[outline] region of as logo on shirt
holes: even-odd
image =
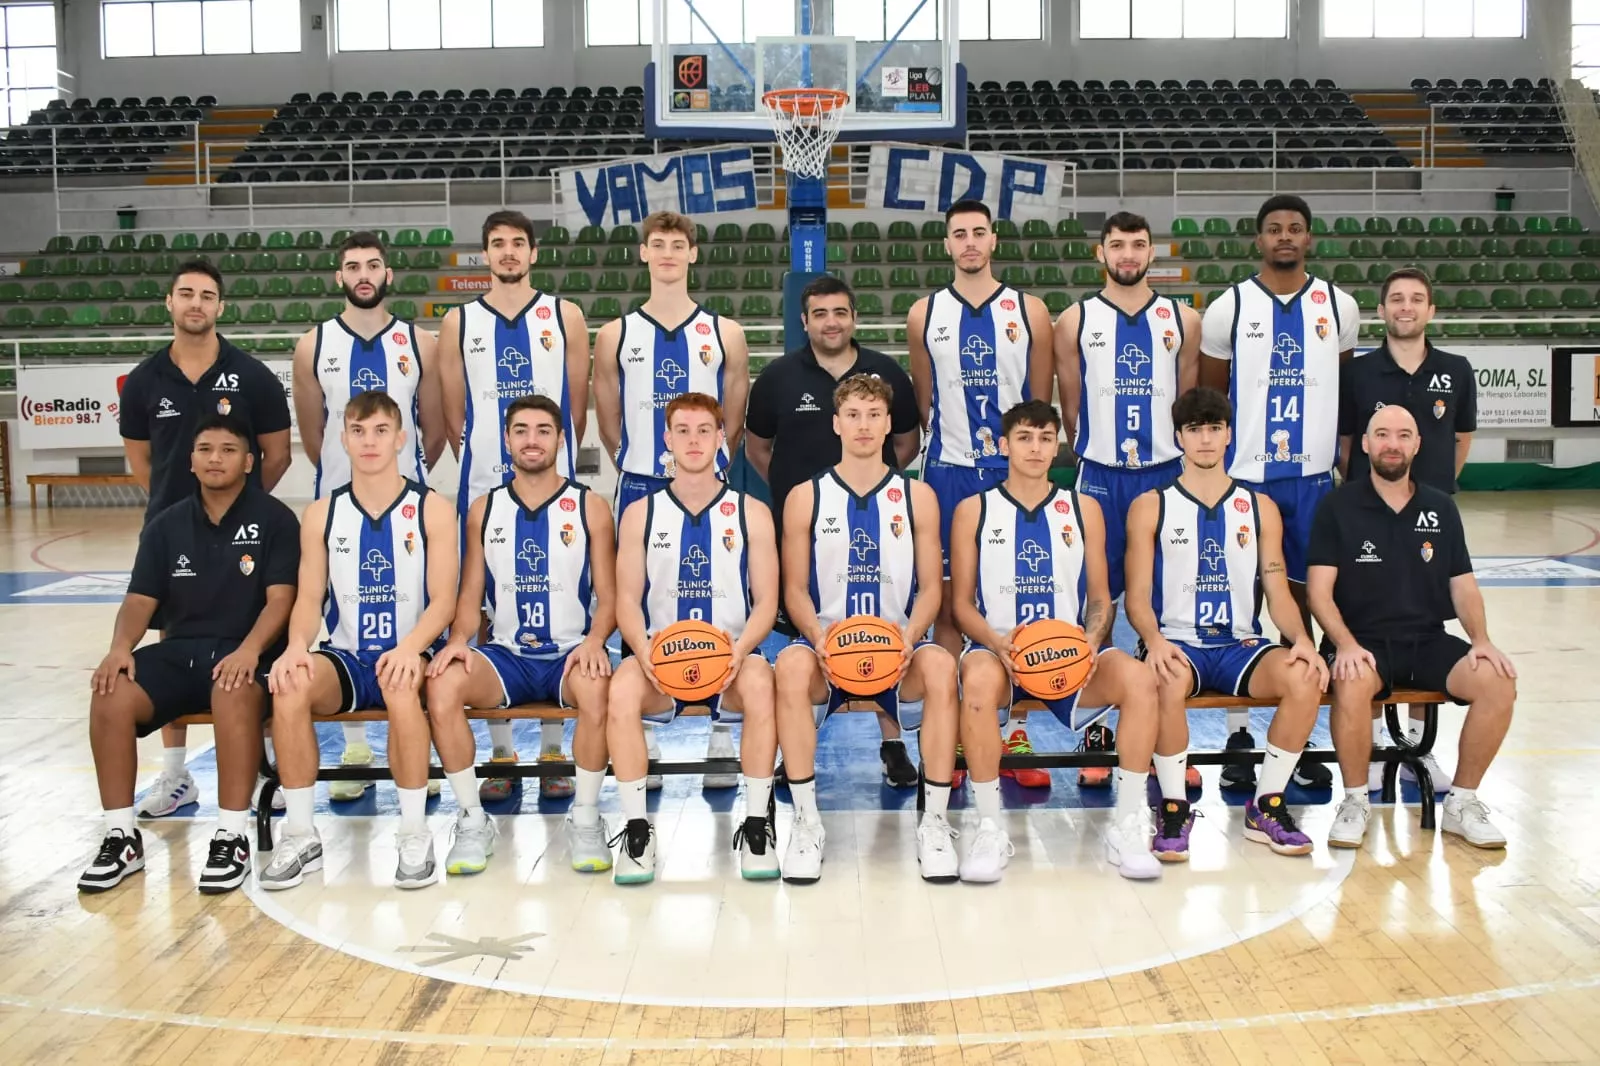
[[[175,567],[170,575],[173,577],[190,577],[197,576],[196,572],[191,569],[190,561],[186,555],[181,554],[176,558]]]
[[[240,572],[247,577],[252,574],[255,568],[255,563],[253,559],[249,554],[241,556],[239,563]]]
[[[259,544],[259,525],[255,523],[247,523],[240,526],[234,535],[233,544]]]
[[[213,390],[226,391],[239,391],[239,379],[237,373],[225,373],[219,373],[212,386]]]
[[[1434,511],[1419,511],[1414,529],[1417,532],[1437,532],[1441,527],[1438,512]]]

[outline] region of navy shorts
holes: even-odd
[[[1273,500],[1280,512],[1283,530],[1283,550],[1287,576],[1290,581],[1303,583],[1307,580],[1308,552],[1314,515],[1321,500],[1333,491],[1332,475],[1325,473],[1258,483],[1243,482],[1249,487]]]
[[[341,691],[341,702],[336,715],[359,710],[387,709],[376,671],[378,659],[385,653],[378,651],[353,652],[325,645],[316,651],[330,660],[336,669]],[[431,656],[424,654],[424,662]]]
[[[616,497],[615,520],[620,525],[622,517],[628,506],[670,485],[672,479],[623,472],[619,476]]]
[[[1265,655],[1273,649],[1280,646],[1265,638],[1248,638],[1220,645],[1198,645],[1180,642],[1172,642],[1189,660],[1194,680],[1189,696],[1195,696],[1204,691],[1213,691],[1235,696],[1247,696],[1251,676]]]
[[[136,733],[145,737],[184,715],[204,713],[211,709],[211,696],[214,684],[212,672],[216,664],[237,648],[239,641],[204,638],[174,638],[137,648],[133,652],[135,684],[144,691],[153,704],[154,712],[149,721],[137,724]],[[265,699],[267,674],[273,657],[263,656],[256,671],[256,678]]]
[[[828,718],[846,703],[856,701],[874,703],[882,710],[895,718],[903,731],[919,731],[923,718],[924,704],[922,700],[913,701],[901,699],[898,685],[874,696],[860,696],[848,693],[828,684],[829,693],[825,703],[813,705],[815,724],[819,729]],[[802,647],[815,655],[814,646],[803,636],[790,643],[789,647]],[[913,654],[925,646],[935,645],[933,641],[924,640],[913,645]]]
[[[1007,475],[1007,467],[965,467],[930,461],[924,464],[920,479],[933,490],[939,506],[939,530],[944,577],[950,576],[950,553],[949,549],[953,512],[963,500],[982,493],[1002,483]]]
[[[536,702],[552,702],[565,708],[561,690],[568,653],[554,657],[536,657],[522,655],[500,644],[486,643],[474,649],[495,672],[501,683],[503,697],[500,708]]]
[[[1358,643],[1373,655],[1382,686],[1374,699],[1386,701],[1396,688],[1407,688],[1443,692],[1458,704],[1467,703],[1448,691],[1447,680],[1455,665],[1467,656],[1471,649],[1470,643],[1449,632],[1440,632],[1412,637],[1357,639]],[[1322,650],[1331,669],[1336,653],[1325,645]],[[1479,669],[1490,669],[1480,664]]]
[[[1079,493],[1093,498],[1100,507],[1105,531],[1105,549],[1111,598],[1115,600],[1124,594],[1127,514],[1134,500],[1146,492],[1163,488],[1175,481],[1182,470],[1181,460],[1174,459],[1167,462],[1136,469],[1110,467],[1085,460],[1079,462],[1076,488]]]

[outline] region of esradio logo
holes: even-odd
[[[75,423],[80,422],[98,422],[103,409],[101,401],[88,397],[66,398],[61,397],[39,398],[25,395],[20,398],[20,412],[23,418],[38,425]],[[84,419],[78,416],[92,416]]]

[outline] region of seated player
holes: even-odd
[[[127,592],[117,616],[111,648],[91,678],[90,735],[106,828],[99,852],[77,882],[81,892],[107,891],[144,866],[143,834],[134,827],[135,741],[185,714],[213,712],[221,810],[198,887],[208,895],[230,891],[242,883],[250,871],[250,847],[246,834],[251,796],[261,756],[265,674],[259,665],[277,652],[293,601],[300,533],[292,510],[246,480],[254,462],[245,428],[229,416],[210,415],[198,423],[191,452],[191,468],[200,485],[197,493],[154,516],[141,536]],[[158,609],[166,622],[162,641],[134,650]]]
[[[1103,522],[1095,499],[1052,484],[1048,472],[1057,453],[1061,421],[1056,409],[1041,399],[1013,405],[1002,417],[1002,450],[1009,463],[1004,482],[958,504],[952,525],[952,585],[957,623],[969,641],[961,659],[961,737],[979,817],[979,826],[959,871],[962,881],[998,882],[1012,850],[1001,821],[999,785],[1000,731],[1017,699],[1029,698],[1014,683],[1011,664],[1012,642],[1021,626],[1038,619],[1056,618],[1082,625],[1091,647],[1101,649],[1085,687],[1068,698],[1043,702],[1068,729],[1080,728],[1079,708],[1119,707],[1119,725],[1116,816],[1106,835],[1106,858],[1128,879],[1159,877],[1160,865],[1151,854],[1146,782],[1157,730],[1155,678],[1146,664],[1107,644],[1113,616],[1105,560]]]
[[[399,857],[394,880],[398,888],[421,888],[437,880],[433,844],[425,819],[430,737],[420,698],[428,652],[450,621],[456,602],[457,560],[455,514],[444,498],[400,475],[396,458],[406,446],[399,408],[388,394],[371,390],[353,397],[345,407],[342,435],[353,473],[350,484],[309,505],[303,519],[298,593],[290,622],[287,648],[270,673],[278,770],[286,801],[286,819],[271,861],[259,877],[262,889],[290,889],[322,865],[322,846],[311,817],[320,750],[312,718],[375,708],[386,709],[389,728],[389,760],[400,801]],[[330,638],[319,650],[309,648],[325,621]],[[472,832],[489,838],[493,827],[484,819]],[[457,824],[456,847],[470,847],[461,825]]]
[[[1154,762],[1163,798],[1153,850],[1163,862],[1185,862],[1194,816],[1186,796],[1187,700],[1205,690],[1277,701],[1254,798],[1246,802],[1244,837],[1286,855],[1308,855],[1313,843],[1298,827],[1282,796],[1314,726],[1329,674],[1309,638],[1286,581],[1280,513],[1271,499],[1234,480],[1223,463],[1231,438],[1232,409],[1225,394],[1210,388],[1190,389],[1171,407],[1185,470],[1169,487],[1138,496],[1129,512],[1127,612],[1159,681],[1162,715]],[[1263,636],[1258,612],[1263,595],[1273,623],[1289,644],[1287,648]]]
[[[610,683],[606,736],[625,820],[613,878],[617,884],[648,883],[655,877],[656,839],[646,812],[647,749],[643,718],[669,723],[683,706],[661,690],[646,659],[654,635],[670,624],[689,619],[706,621],[725,633],[734,647],[731,671],[723,690],[708,701],[714,721],[742,712],[741,764],[746,788],[746,817],[734,838],[744,879],[763,880],[777,878],[776,836],[769,812],[776,747],[773,671],[757,649],[775,625],[778,601],[778,559],[770,512],[764,503],[732,490],[719,478],[718,459],[724,446],[722,409],[715,399],[697,392],[673,397],[665,411],[665,442],[675,474],[666,486],[628,505],[618,531],[616,623],[627,646],[639,653],[623,658]]]
[[[932,488],[891,469],[881,457],[890,428],[891,387],[878,378],[860,375],[844,379],[833,392],[834,428],[842,443],[841,463],[791,490],[784,506],[785,606],[800,637],[777,656],[779,737],[796,814],[782,868],[785,881],[808,884],[820,878],[825,835],[817,805],[814,766],[817,731],[828,716],[852,698],[828,684],[826,638],[831,627],[848,617],[869,614],[901,628],[907,651],[896,684],[872,699],[906,731],[921,729],[920,749],[924,766],[924,812],[918,830],[917,853],[923,879],[945,883],[959,877],[954,832],[946,817],[957,735],[957,688],[955,659],[926,636],[937,615],[943,575],[937,505]]]
[[[494,829],[481,808],[473,764],[477,748],[464,708],[497,708],[547,701],[580,710],[573,747],[578,765],[577,795],[567,820],[574,869],[609,870],[611,862],[599,816],[598,795],[606,773],[605,714],[610,662],[604,642],[614,627],[614,545],[610,512],[603,500],[555,469],[564,448],[561,407],[547,396],[531,395],[512,400],[504,417],[505,444],[514,469],[512,480],[471,503],[466,525],[468,535],[451,638],[429,665],[426,694],[433,740],[458,803],[456,842],[445,862],[448,874],[481,872],[493,850]],[[489,639],[471,648],[486,590],[490,611]]]

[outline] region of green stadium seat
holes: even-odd
[[[706,261],[708,266],[732,266],[738,263],[738,249],[732,244],[711,245]]]
[[[316,306],[314,314],[315,319],[320,322],[326,322],[342,313],[345,304],[338,300],[325,300]],[[395,313],[392,304],[390,312]]]
[[[1243,240],[1231,237],[1218,242],[1215,248],[1217,258],[1231,261],[1252,260],[1256,257],[1252,246]]]
[[[44,276],[51,273],[51,264],[47,259],[35,258],[24,261],[19,272],[19,276],[27,278]]]
[[[125,298],[125,290],[123,282],[114,278],[100,282],[95,288],[94,298],[103,302],[115,302]]]
[[[744,297],[740,303],[738,313],[740,319],[766,319],[776,317],[771,297],[764,294],[751,294]]]
[[[290,297],[293,293],[293,283],[285,276],[280,275],[269,278],[263,288],[263,295],[270,299],[280,299]]]
[[[327,282],[322,275],[311,274],[301,278],[295,286],[295,294],[299,296],[320,298],[327,294]]]
[[[1383,242],[1381,253],[1385,258],[1398,259],[1411,259],[1415,254],[1411,242],[1397,238],[1390,238]]]
[[[96,235],[85,235],[80,237],[76,243],[74,250],[78,255],[94,255],[103,251],[102,239]]]
[[[1232,235],[1232,225],[1227,219],[1218,217],[1209,217],[1202,223],[1202,231],[1206,236],[1225,237]]]
[[[1379,258],[1380,253],[1377,243],[1370,239],[1363,237],[1352,240],[1349,245],[1349,253],[1352,258],[1366,260]]]
[[[1333,222],[1333,232],[1338,235],[1345,236],[1352,236],[1359,235],[1363,230],[1362,223],[1354,217],[1346,216],[1340,216]]]
[[[25,296],[24,286],[19,282],[2,282],[0,286],[0,302],[9,303],[21,302]]]
[[[1467,288],[1459,291],[1456,296],[1456,310],[1461,311],[1479,311],[1488,310],[1490,306],[1489,302],[1482,290],[1474,288]]]
[[[1557,216],[1554,222],[1554,232],[1561,234],[1574,235],[1580,235],[1588,232],[1587,227],[1576,217],[1568,215]]]
[[[1533,238],[1523,237],[1515,240],[1512,247],[1514,255],[1525,258],[1541,258],[1547,253],[1543,242]]]
[[[1332,281],[1336,284],[1347,287],[1361,284],[1364,280],[1364,275],[1360,267],[1353,263],[1340,263],[1335,265],[1332,274]],[[1201,280],[1197,277],[1197,281]]]
[[[1506,214],[1497,214],[1493,219],[1491,226],[1493,233],[1504,236],[1511,236],[1521,232],[1521,227],[1515,218]]]
[[[1344,242],[1330,239],[1323,239],[1315,241],[1314,250],[1314,256],[1318,259],[1337,259],[1348,258],[1349,251]]]
[[[1459,339],[1476,337],[1478,333],[1478,327],[1476,323],[1448,321],[1443,321],[1443,333],[1445,337]]]
[[[541,246],[538,250],[536,263],[543,268],[558,269],[565,265],[569,256],[577,256],[583,260],[591,260],[592,266],[593,249],[580,247],[567,250],[560,247]]]
[[[1532,215],[1524,219],[1523,232],[1531,234],[1550,234],[1556,231],[1551,219],[1543,216]]]
[[[1205,241],[1192,239],[1183,241],[1180,245],[1179,254],[1182,258],[1191,260],[1206,259],[1211,259],[1213,255],[1210,245]]]
[[[289,230],[278,230],[270,233],[266,238],[265,247],[270,250],[286,250],[294,247],[294,236]]]
[[[1097,287],[1103,284],[1103,268],[1098,265],[1082,265],[1073,268],[1070,278],[1070,284],[1076,287]]]
[[[994,219],[993,224],[993,232],[1002,241],[1016,241],[1020,239],[1020,234],[1015,222],[1007,219]]]
[[[774,253],[773,246],[769,244],[755,244],[745,243],[741,261],[748,265],[771,265],[774,261]]]
[[[1479,261],[1472,263],[1468,270],[1469,281],[1476,284],[1488,284],[1498,281],[1500,277],[1500,270],[1492,263]]]
[[[83,274],[87,276],[106,276],[112,272],[112,260],[107,256],[100,255],[90,258],[83,263]]]
[[[226,253],[219,257],[217,264],[218,269],[225,275],[231,276],[243,273],[246,268],[246,261],[243,255],[236,253]]]
[[[1536,275],[1538,281],[1553,284],[1559,284],[1570,280],[1570,275],[1567,267],[1564,263],[1552,261],[1546,261],[1538,264]]]
[[[1230,284],[1237,284],[1247,281],[1256,274],[1256,266],[1252,263],[1238,263],[1230,270],[1229,279]]]
[[[118,258],[113,265],[113,273],[125,277],[142,276],[144,272],[144,264],[139,255],[126,255]]]
[[[1572,310],[1593,310],[1596,306],[1596,300],[1594,294],[1585,289],[1574,287],[1563,288],[1560,294],[1560,303],[1562,307]]]
[[[1201,232],[1200,226],[1192,218],[1178,217],[1173,220],[1171,234],[1176,237],[1191,237],[1198,236]]]
[[[418,306],[415,302],[408,299],[398,299],[390,301],[390,312],[402,321],[416,321],[418,317]],[[327,319],[333,316],[319,314],[319,318]]]
[[[738,243],[744,240],[743,228],[738,223],[722,223],[717,225],[713,233],[712,240],[719,243]]]
[[[170,324],[170,315],[163,303],[146,305],[139,314],[139,325],[144,326],[166,326]]]
[[[41,310],[37,319],[38,325],[45,327],[59,328],[68,324],[69,316],[66,308],[58,306],[53,306]]]
[[[227,300],[231,301],[244,298],[254,298],[259,295],[260,287],[257,279],[253,277],[243,277],[233,281],[228,285],[227,294]],[[150,282],[150,291],[143,291],[136,285],[132,293],[132,298],[141,300],[156,299],[161,295],[154,282]]]
[[[1359,336],[1363,338],[1381,342],[1386,334],[1386,325],[1380,321],[1368,321],[1360,324],[1359,331]]]
[[[60,235],[50,238],[42,250],[45,255],[56,255],[71,253],[73,246],[72,239],[67,236]]]
[[[7,309],[2,323],[8,328],[15,329],[24,329],[31,328],[34,323],[34,315],[32,309],[25,307],[13,307]]]
[[[283,310],[280,321],[294,324],[307,323],[311,321],[312,313],[311,305],[304,301],[295,301],[286,305]]]
[[[771,270],[766,268],[752,268],[745,270],[742,281],[742,288],[749,290],[771,290],[775,288],[773,275]]]
[[[604,244],[606,240],[606,234],[605,229],[599,226],[590,225],[581,227],[576,237],[576,243],[580,245],[592,245]]]
[[[571,243],[571,235],[565,226],[551,225],[543,234],[538,237],[538,244],[542,246],[551,245],[565,245]]]
[[[1484,257],[1503,258],[1510,258],[1514,253],[1509,243],[1501,237],[1488,237],[1483,240],[1479,247],[1479,255]]]
[[[1525,304],[1529,310],[1550,311],[1561,307],[1561,302],[1553,291],[1544,287],[1533,287],[1528,289],[1525,298]]]
[[[1221,265],[1209,262],[1198,267],[1194,275],[1194,283],[1210,286],[1220,286],[1227,284],[1227,273]]]
[[[921,253],[922,262],[940,262],[949,260],[949,254],[942,242],[928,242],[923,245]]]
[[[1060,259],[1057,247],[1053,242],[1046,240],[1032,241],[1027,248],[1027,258],[1032,261],[1039,262],[1054,262]]]
[[[83,302],[94,298],[93,286],[88,281],[75,281],[66,285],[62,292],[62,299],[72,302]]]
[[[177,255],[171,252],[159,254],[146,263],[147,269],[151,274],[162,276],[164,280],[172,275],[176,270],[179,260]]]
[[[1490,305],[1497,310],[1522,310],[1525,305],[1522,295],[1515,289],[1501,287],[1493,289],[1490,294]]]
[[[1308,275],[1331,283],[1332,279],[1332,265],[1312,262],[1307,264],[1306,271]]]
[[[398,248],[405,248],[418,247],[422,245],[422,235],[419,229],[413,228],[402,228],[395,233],[392,245]]]
[[[137,251],[141,253],[159,253],[167,250],[167,239],[164,234],[156,233],[148,233],[139,238]]]
[[[1058,220],[1055,227],[1055,236],[1059,239],[1081,239],[1087,236],[1080,218],[1070,217]]]
[[[999,274],[999,280],[1004,284],[1016,288],[1027,288],[1032,286],[1032,274],[1026,267],[1018,265],[1011,265],[1003,268]]]
[[[302,232],[295,238],[295,247],[309,252],[321,249],[324,245],[324,239],[322,233],[316,230],[307,230]]]
[[[58,277],[70,277],[81,273],[81,263],[76,257],[66,257],[57,261],[52,265],[51,274]]]
[[[453,231],[446,227],[435,227],[428,231],[423,240],[424,245],[431,248],[444,248],[452,246],[455,242]]]
[[[769,222],[752,223],[746,230],[745,240],[752,242],[774,242],[778,239],[776,231]],[[896,238],[896,225],[903,227],[901,231],[902,236],[895,239],[915,239],[915,231],[909,222],[901,222],[890,226],[890,238]]]
[[[1025,220],[1021,230],[1022,238],[1028,240],[1049,240],[1053,234],[1048,222],[1038,219]]]
[[[921,239],[928,240],[942,241],[946,235],[946,228],[943,220],[931,219],[924,222],[920,228],[919,233]]]
[[[711,269],[707,275],[705,283],[707,291],[730,291],[738,288],[737,279],[733,270],[725,268]]]
[[[848,239],[848,231],[844,223],[837,221],[832,221],[827,223],[825,230],[825,236],[828,243],[842,243]]]
[[[1479,335],[1484,338],[1508,338],[1516,336],[1516,331],[1514,325],[1508,321],[1498,319],[1479,324]]]
[[[259,233],[248,230],[237,233],[231,243],[232,247],[238,250],[256,250],[262,248],[262,239]],[[214,237],[224,239],[213,249],[206,249],[203,241],[201,250],[214,250],[219,251],[228,246],[224,235],[219,233],[208,235],[207,241]]]
[[[915,288],[920,284],[915,269],[908,267],[897,267],[891,269],[888,280],[889,287],[894,289]]]
[[[217,323],[223,327],[239,324],[242,320],[241,305],[236,302],[230,301],[224,303],[223,307],[217,318]],[[341,303],[338,308],[342,309],[343,305]]]
[[[353,231],[346,228],[342,228],[334,231],[331,235],[328,241],[329,247],[336,247],[351,235]]]
[[[406,249],[388,249],[386,253],[387,263],[392,270],[403,271],[413,268],[413,260]],[[335,263],[334,270],[339,269]]]
[[[903,316],[908,315],[919,298],[917,293],[896,293],[892,299],[891,313],[895,316]]]
[[[1366,218],[1363,228],[1365,233],[1372,236],[1383,236],[1394,232],[1394,227],[1388,218],[1374,216]]]
[[[954,267],[945,265],[926,268],[923,275],[925,288],[932,289],[947,286],[954,282]]]
[[[1445,244],[1435,237],[1425,237],[1419,239],[1415,245],[1415,256],[1420,259],[1436,259],[1445,258],[1447,253]]]
[[[882,250],[877,244],[865,243],[857,243],[851,248],[850,261],[857,263],[877,263],[882,261]]]
[[[597,266],[599,256],[595,247],[581,245],[570,250],[565,257],[567,268],[591,268]],[[553,267],[560,266],[559,261],[553,261],[547,265]]]
[[[51,302],[60,298],[60,292],[57,283],[49,281],[35,283],[29,291],[27,298],[30,302]]]
[[[858,221],[851,226],[850,233],[851,239],[857,241],[877,241],[881,239],[881,235],[877,222],[867,221]]]
[[[1395,229],[1397,233],[1409,236],[1418,236],[1427,232],[1426,226],[1421,219],[1414,216],[1402,216],[1395,221]]]
[[[1502,274],[1502,280],[1512,284],[1525,284],[1531,282],[1534,278],[1534,270],[1530,264],[1518,261],[1504,263]]]
[[[1459,230],[1463,235],[1478,236],[1487,236],[1491,231],[1489,226],[1482,217],[1472,216],[1467,216],[1460,219]]]
[[[287,271],[303,272],[311,269],[311,259],[305,252],[296,250],[287,253],[280,258],[280,268]]]
[[[278,271],[278,261],[276,255],[271,252],[262,251],[257,253],[250,258],[247,270],[252,273],[272,273]]]
[[[1000,241],[997,245],[993,258],[994,262],[1019,262],[1023,261],[1022,249],[1019,243],[1012,241]]]
[[[1370,284],[1381,287],[1384,281],[1394,268],[1394,264],[1386,261],[1377,261],[1368,265],[1364,279]]]
[[[435,248],[425,248],[415,252],[411,258],[411,265],[413,269],[422,270],[440,270],[444,265],[443,253]]]
[[[1429,219],[1427,227],[1429,233],[1438,236],[1448,236],[1456,234],[1458,230],[1456,222],[1451,218],[1443,216],[1434,216]]]
[[[1558,236],[1550,239],[1545,246],[1545,254],[1554,258],[1573,258],[1579,255],[1578,245],[1570,237]]]
[[[607,267],[625,267],[634,265],[633,251],[636,245],[630,244],[618,244],[607,247],[601,263]]]
[[[1572,280],[1591,283],[1600,282],[1600,265],[1588,260],[1583,260],[1572,264],[1571,273]]]
[[[276,311],[272,304],[265,303],[252,304],[245,312],[244,323],[254,325],[270,324],[276,321]]]
[[[893,263],[916,262],[918,258],[915,244],[900,242],[890,244],[887,250],[887,261]]]
[[[624,224],[612,228],[607,235],[607,243],[614,245],[623,245],[636,246],[640,243],[638,229],[630,224]],[[453,242],[453,238],[446,241],[444,245],[434,245],[438,247],[444,247]]]
[[[858,317],[880,317],[884,315],[884,310],[882,298],[878,293],[867,292],[856,295],[856,313]],[[904,223],[909,227],[909,223]]]
[[[1354,290],[1351,294],[1360,310],[1367,312],[1374,311],[1378,308],[1378,292],[1372,289],[1363,288]]]
[[[1071,304],[1072,300],[1068,293],[1057,290],[1051,290],[1044,293],[1043,300],[1047,309],[1053,317],[1061,315]]]
[[[1551,323],[1525,320],[1519,320],[1514,323],[1514,329],[1516,336],[1524,338],[1533,338],[1549,336],[1553,331]]]
[[[175,253],[184,252],[192,252],[198,250],[200,246],[200,241],[196,234],[184,232],[173,235],[170,245],[170,250]],[[140,250],[153,251],[159,253],[162,249],[158,248],[144,249]]]
[[[735,317],[735,307],[731,297],[724,295],[709,296],[701,302],[704,307],[723,317]]]
[[[1435,307],[1440,310],[1449,310],[1455,308],[1455,297],[1452,289],[1436,287],[1433,291],[1433,302]]]
[[[614,296],[598,296],[593,300],[588,312],[603,321],[608,321],[622,317],[622,307],[620,299]]]
[[[113,237],[106,246],[107,251],[114,254],[125,254],[135,252],[138,244],[132,234],[122,233]]]
[[[1067,275],[1060,266],[1053,264],[1045,264],[1038,267],[1035,271],[1035,286],[1042,288],[1064,288],[1068,283]]]
[[[432,289],[428,278],[415,274],[410,274],[399,279],[394,287],[397,294],[407,296],[426,296]]]
[[[1552,334],[1559,337],[1582,337],[1588,333],[1589,327],[1587,323],[1569,320],[1568,316],[1557,316],[1557,321],[1549,325],[1549,329]]]
[[[857,289],[878,288],[884,287],[884,281],[880,270],[875,267],[862,267],[853,271],[851,276],[850,283],[852,287]]]
[[[563,278],[560,285],[560,290],[563,294],[570,293],[587,293],[592,291],[592,282],[589,274],[581,271],[570,271]]]

